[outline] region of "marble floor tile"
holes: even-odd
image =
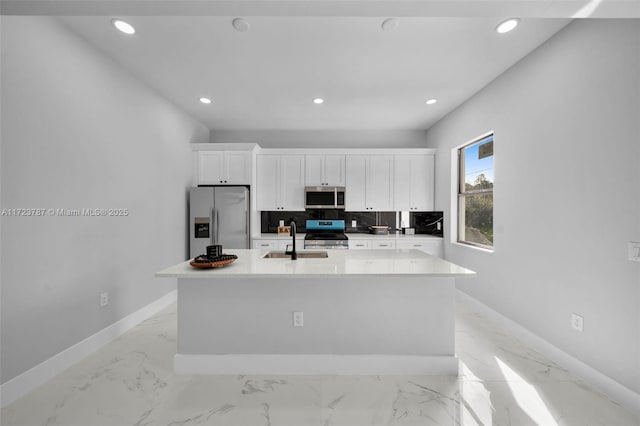
[[[638,424],[638,419],[605,397],[573,382],[542,382],[538,383],[494,381],[479,382],[475,381],[461,381],[461,423],[465,425],[531,425],[584,426],[629,426]]]
[[[58,425],[63,426],[122,426],[263,425],[322,426],[397,425],[507,425],[634,426],[640,423],[630,412],[571,376],[568,371],[504,333],[485,318],[459,303],[456,308],[456,347],[460,362],[460,376],[231,376],[175,375],[173,371],[173,356],[176,351],[176,305],[172,306],[150,318],[24,397],[2,409],[0,420],[2,426]]]

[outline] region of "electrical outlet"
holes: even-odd
[[[297,312],[293,312],[293,326],[296,327],[303,327],[304,323],[303,314],[303,312],[299,311]]]
[[[352,228],[356,228],[357,226],[357,221],[355,220],[351,220],[351,226]]]
[[[108,304],[109,303],[108,298],[108,292],[104,292],[99,295],[99,301],[100,307],[106,307]]]
[[[640,242],[629,242],[628,245],[628,259],[632,261],[640,262]]]
[[[577,331],[582,332],[583,332],[583,326],[584,318],[578,314],[572,313],[571,318],[571,327]]]

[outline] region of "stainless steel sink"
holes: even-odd
[[[297,253],[298,259],[305,258],[327,258],[328,256],[327,251],[302,251]],[[273,251],[265,254],[263,258],[279,259],[286,258],[290,258],[291,256],[290,254],[286,254],[282,251]]]

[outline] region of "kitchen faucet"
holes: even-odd
[[[291,260],[297,260],[296,243],[296,225],[295,221],[292,220],[290,223],[290,236],[292,236],[292,250],[290,251],[286,250],[284,254],[291,255]]]

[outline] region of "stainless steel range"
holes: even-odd
[[[304,248],[325,249],[348,249],[348,238],[345,234],[345,220],[306,220],[306,234],[304,242]]]

